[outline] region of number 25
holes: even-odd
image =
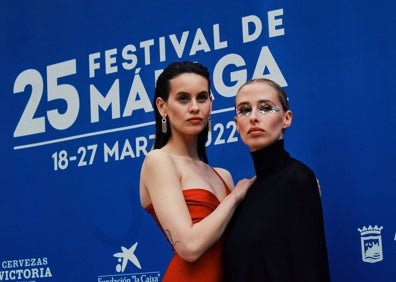
[[[76,121],[79,111],[80,104],[78,92],[76,88],[69,84],[59,84],[58,79],[67,76],[76,74],[76,60],[74,59],[47,66],[47,101],[62,100],[66,101],[66,110],[61,114],[58,109],[47,110],[47,115],[48,121],[52,127],[58,130],[63,130],[69,128]],[[44,83],[41,75],[36,69],[27,69],[18,75],[14,84],[14,94],[23,93],[29,84],[31,87],[31,95],[21,116],[14,132],[14,137],[18,137],[41,133],[45,132],[45,116],[39,116],[35,117],[41,99],[43,95]]]

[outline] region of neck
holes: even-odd
[[[258,178],[264,177],[274,172],[284,163],[285,159],[289,157],[289,155],[284,149],[284,143],[283,139],[278,140],[269,146],[250,153],[252,157],[255,171]]]
[[[200,160],[199,159],[197,148],[197,138],[182,138],[184,139],[171,137],[168,142],[163,148],[166,150],[171,154],[178,156],[189,158],[196,160]]]

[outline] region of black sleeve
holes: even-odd
[[[288,180],[290,187],[290,223],[289,227],[290,233],[290,257],[293,270],[294,281],[299,282],[325,282],[330,281],[326,243],[325,238],[323,217],[321,201],[317,180],[313,172],[309,168],[299,163],[292,168],[291,179]]]

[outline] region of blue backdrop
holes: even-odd
[[[154,129],[151,103],[156,76],[171,61],[188,60],[199,61],[210,68],[213,80],[213,130],[207,144],[210,164],[230,169],[235,180],[253,175],[249,152],[235,131],[232,110],[236,87],[252,77],[265,76],[276,80],[287,90],[294,115],[293,124],[286,134],[286,147],[290,153],[310,166],[320,179],[332,281],[338,282],[363,281],[387,282],[396,281],[395,168],[395,137],[393,131],[396,127],[394,68],[396,63],[395,2],[391,1],[258,1],[125,1],[6,1],[0,1],[0,197],[1,230],[0,235],[0,281],[160,281],[171,252],[169,245],[151,217],[140,207],[138,188],[140,167],[145,155],[152,148]]]

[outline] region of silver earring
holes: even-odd
[[[162,128],[162,133],[167,133],[167,122],[166,117],[162,117],[161,123],[162,121],[162,126],[161,130]]]
[[[211,116],[209,116],[208,121],[208,132],[212,131],[211,130],[212,125],[211,124]]]

